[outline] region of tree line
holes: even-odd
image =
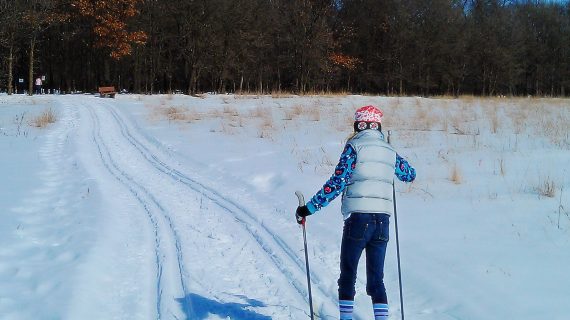
[[[307,93],[318,92],[341,92],[401,95],[511,95],[566,96],[570,93],[570,5],[567,1],[511,0],[106,0],[0,0],[0,92],[32,92],[32,81],[39,76],[45,77],[44,88],[64,92],[95,92],[98,86],[109,85],[131,92],[145,93],[256,92],[260,93],[283,92]]]

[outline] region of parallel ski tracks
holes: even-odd
[[[180,239],[168,213],[154,196],[147,189],[137,182],[116,163],[101,135],[101,127],[99,118],[91,105],[87,104],[87,109],[90,113],[92,125],[92,139],[97,149],[102,162],[111,175],[125,186],[144,209],[153,229],[154,241],[154,250],[156,270],[156,309],[157,319],[163,319],[166,313],[174,314],[174,310],[169,310],[163,298],[164,291],[170,289],[165,287],[164,281],[167,276],[173,277],[171,274],[165,276],[165,269],[167,268],[168,261],[173,259],[165,256],[169,251],[165,242],[173,242],[176,253],[176,261],[177,273],[176,277],[183,295],[185,297],[189,294],[188,286],[189,286],[183,262],[183,253]],[[189,300],[183,303],[183,311],[188,315],[192,315],[193,313]],[[166,234],[172,239],[166,239],[160,236]]]
[[[122,116],[119,115],[112,104],[98,101],[97,106],[104,105],[119,127],[121,134],[132,147],[136,149],[147,162],[158,171],[207,199],[220,208],[234,219],[255,241],[273,263],[275,268],[285,275],[292,287],[304,300],[308,302],[306,284],[296,280],[303,277],[296,276],[294,271],[287,267],[286,259],[296,267],[296,273],[304,273],[304,262],[296,255],[294,250],[280,237],[269,229],[264,223],[259,221],[249,210],[233,201],[216,190],[178,170],[164,161],[154,152],[142,142],[134,136]],[[160,259],[160,248],[159,227],[153,212],[148,205],[152,205],[154,211],[160,211],[175,240],[180,280],[185,296],[188,292],[188,285],[183,274],[185,274],[181,247],[179,238],[176,233],[169,215],[152,194],[134,180],[114,163],[98,132],[94,137],[94,141],[101,150],[101,157],[109,171],[120,181],[128,187],[145,209],[155,229],[155,253],[157,257],[158,282],[157,287],[157,310],[160,319],[161,313],[160,309],[161,301],[160,291],[163,263]],[[313,279],[317,280],[317,289],[323,298],[329,296],[320,285],[318,274],[312,274]],[[89,110],[95,122],[100,120],[90,105]],[[165,153],[160,147],[148,142],[159,150]],[[140,133],[144,140],[149,140],[144,134]],[[275,244],[270,244],[266,239],[271,239]],[[172,158],[168,154],[165,158]],[[184,310],[188,313],[192,310]],[[97,123],[97,128],[101,129]],[[283,257],[287,257],[284,261]]]
[[[284,263],[273,250],[262,238],[253,226],[259,226],[264,233],[272,238],[289,258],[297,265],[299,269],[303,270],[304,265],[294,253],[292,249],[277,235],[267,228],[267,226],[257,221],[253,215],[246,209],[242,206],[228,199],[217,191],[193,179],[162,161],[143,144],[133,136],[128,128],[122,119],[110,104],[105,104],[121,128],[121,133],[140,154],[159,171],[171,177],[171,178],[203,196],[228,213],[254,238],[259,245],[269,256],[279,270],[288,276],[297,290],[301,295],[305,294],[305,285],[295,280],[291,272],[284,267]]]

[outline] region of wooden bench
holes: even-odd
[[[117,93],[114,87],[112,86],[108,87],[99,87],[98,90],[100,97],[107,97],[114,98],[116,93]]]

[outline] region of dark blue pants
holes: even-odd
[[[363,250],[366,250],[367,293],[372,299],[373,303],[387,303],[386,291],[383,280],[383,275],[384,263],[387,245],[389,238],[389,216],[385,214],[375,213],[352,213],[349,218],[345,220],[341,247],[340,268],[340,277],[338,281],[339,289],[339,300],[353,300],[356,293],[355,288],[358,264]]]

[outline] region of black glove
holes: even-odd
[[[305,217],[311,214],[306,205],[302,206],[300,206],[297,208],[295,216],[296,216],[296,220],[298,224],[304,224],[305,220]]]

